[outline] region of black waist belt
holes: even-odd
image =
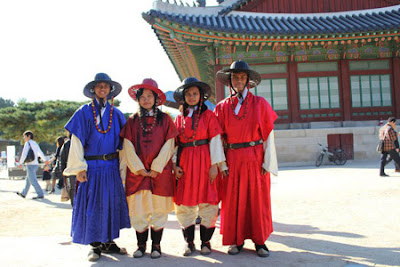
[[[209,143],[208,139],[204,139],[200,140],[195,140],[192,142],[184,143],[180,143],[179,146],[184,147],[196,147],[202,145],[208,144]]]
[[[105,161],[114,159],[119,157],[119,152],[115,152],[115,153],[101,155],[91,156],[85,156],[83,157],[87,160],[105,160]]]
[[[242,143],[238,143],[226,144],[226,148],[231,149],[236,149],[240,148],[251,147],[262,144],[263,142],[263,140],[261,139],[257,141],[255,141]]]

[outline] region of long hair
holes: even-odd
[[[154,103],[152,107],[153,113],[154,114],[158,113],[157,114],[156,118],[156,124],[160,124],[160,123],[162,119],[162,112],[158,109],[156,104],[158,99],[158,95],[153,91],[149,89],[153,94],[154,96]],[[139,117],[140,120],[142,120],[143,127],[146,128],[147,124],[145,117],[146,117],[147,110],[141,106],[139,104],[139,108],[137,113],[136,113]],[[145,88],[141,88],[139,89],[138,89],[136,94],[136,98],[138,101],[139,103],[139,100],[143,93]],[[144,130],[143,133],[145,134]],[[157,109],[157,113],[156,111]]]
[[[201,114],[209,108],[205,105],[204,94],[204,92],[198,87],[197,87],[200,93],[200,96],[199,101],[196,105],[199,110],[200,108],[200,114]],[[185,100],[185,95],[187,91],[187,89],[186,88],[183,92],[183,98],[184,102],[183,106],[183,110],[182,112],[185,118],[188,114],[188,108],[189,106]]]
[[[56,142],[58,146],[58,147],[62,147],[62,146],[64,143],[64,137],[60,136],[56,138]]]

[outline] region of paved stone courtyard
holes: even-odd
[[[281,167],[278,177],[272,177],[272,199],[274,226],[274,231],[267,242],[271,255],[267,258],[260,258],[255,255],[253,244],[246,240],[244,252],[232,257],[226,253],[227,247],[221,245],[221,237],[217,228],[212,241],[213,253],[208,256],[201,256],[197,251],[193,257],[183,257],[183,236],[175,216],[171,214],[161,243],[163,255],[160,259],[150,259],[149,254],[141,259],[133,259],[132,254],[136,248],[136,237],[133,229],[125,229],[121,231],[121,237],[115,241],[128,249],[128,256],[118,256],[105,255],[96,263],[91,263],[86,260],[89,247],[71,243],[69,235],[72,209],[69,202],[61,202],[59,190],[55,195],[47,195],[41,200],[31,200],[36,195],[32,187],[25,200],[13,193],[23,188],[24,179],[8,179],[6,170],[0,171],[0,266],[131,266],[137,264],[141,266],[209,266],[213,265],[244,266],[400,266],[400,173],[395,173],[392,165],[386,170],[390,177],[384,178],[378,176],[378,156],[376,161],[349,161],[344,167],[326,164],[318,168],[313,166],[299,167]],[[197,228],[195,244],[200,247],[199,232]],[[40,181],[43,189],[45,183]]]

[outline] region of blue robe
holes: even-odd
[[[107,242],[119,237],[119,230],[125,228],[130,228],[130,223],[128,209],[124,190],[119,171],[119,158],[107,161],[101,160],[88,160],[87,179],[89,181],[79,184],[73,207],[71,233],[74,243],[87,244],[94,242]],[[121,128],[125,125],[126,121],[121,111],[114,107],[112,118],[112,125],[110,131],[104,134],[97,131],[91,102],[78,109],[64,127],[81,141],[85,156],[103,155],[113,153],[121,148],[121,141],[119,136]],[[102,118],[104,129],[108,129],[111,106],[108,102]],[[95,100],[96,114],[98,116],[98,104]]]

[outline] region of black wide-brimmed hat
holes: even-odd
[[[184,78],[182,85],[177,88],[174,92],[173,96],[175,100],[178,104],[184,104],[185,100],[184,99],[184,91],[188,88],[194,86],[198,87],[201,92],[202,92],[204,101],[208,99],[210,97],[211,93],[211,87],[206,83],[199,81],[197,78],[193,77],[189,77],[185,79]]]
[[[84,95],[90,98],[94,98],[95,95],[94,88],[97,83],[104,82],[110,84],[111,89],[110,92],[106,98],[111,99],[111,97],[116,97],[121,91],[122,90],[122,86],[117,82],[116,81],[112,81],[110,77],[107,74],[103,73],[97,73],[94,80],[90,82],[85,86],[83,91]]]
[[[255,71],[250,69],[248,64],[244,61],[240,60],[236,61],[235,61],[231,64],[229,69],[223,69],[217,72],[217,79],[227,86],[231,86],[230,78],[231,74],[231,73],[235,73],[244,72],[248,74],[248,78],[249,80],[248,84],[249,88],[252,88],[258,85],[261,81],[261,77],[259,73]]]

